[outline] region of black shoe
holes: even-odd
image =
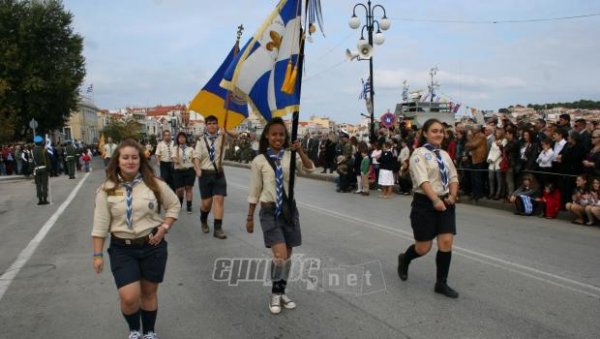
[[[434,288],[435,293],[443,294],[447,297],[452,298],[458,298],[459,294],[445,283],[439,283],[439,282],[435,284],[435,290]]]
[[[192,214],[192,210],[191,206],[189,207],[187,207],[187,212],[188,214]]]
[[[397,270],[399,276],[402,281],[406,281],[408,277],[408,265],[406,261],[406,257],[405,253],[401,253],[398,257],[398,266]]]
[[[39,200],[41,201],[38,201],[37,205],[40,206],[38,205],[43,205],[43,201]]]

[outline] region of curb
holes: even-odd
[[[25,177],[27,176],[19,175],[7,175],[3,176],[0,176],[0,183],[3,182],[9,182],[25,180],[29,180],[33,179],[33,176]]]
[[[513,205],[499,200],[493,200],[481,199],[476,202],[472,200],[466,195],[459,196],[459,204],[471,205],[499,210],[503,210],[512,213],[515,211]],[[316,180],[326,181],[334,183],[337,176],[337,174],[330,174],[312,173],[310,174],[303,174],[298,176]],[[250,169],[250,163],[240,163],[232,161],[225,161],[222,163],[226,166]],[[556,219],[570,221],[571,219],[569,213],[561,211]]]

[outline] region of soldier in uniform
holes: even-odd
[[[77,150],[70,139],[69,141],[68,139],[66,149],[65,147],[67,166],[67,172],[69,176],[69,179],[75,179],[76,162],[79,156],[77,153]]]
[[[38,199],[38,205],[43,205],[48,204],[48,179],[51,168],[51,160],[46,150],[43,145],[43,139],[40,135],[34,137],[35,146],[32,152],[33,154],[34,171],[37,197]]]
[[[203,138],[198,140],[194,151],[194,162],[197,176],[198,176],[201,199],[201,215],[200,219],[203,233],[208,233],[210,230],[207,222],[209,213],[213,210],[214,220],[214,227],[213,236],[219,239],[225,239],[227,238],[222,229],[222,222],[224,211],[224,198],[227,194],[227,185],[222,166],[223,154],[221,150],[223,146],[223,140],[226,136],[221,133],[218,124],[218,119],[212,115],[205,118],[206,130]]]

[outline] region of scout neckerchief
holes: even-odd
[[[142,181],[142,177],[139,172],[134,179],[130,182],[120,181],[120,185],[124,187],[126,190],[127,218],[126,222],[129,230],[133,229],[132,211],[133,213],[132,206],[132,193],[133,189],[138,183]],[[122,179],[119,175],[119,179],[122,180]]]
[[[167,161],[171,162],[172,160],[171,143],[169,142],[168,144],[165,140],[165,144],[167,148],[168,158],[170,159]]]
[[[283,181],[283,169],[281,163],[281,161],[285,152],[283,149],[276,153],[270,148],[267,148],[267,154],[270,159],[275,163],[275,174],[276,202],[275,217],[281,215],[283,203],[283,196],[284,192]]]
[[[182,164],[186,162],[187,157],[186,156],[186,145],[184,144],[180,146],[181,151],[182,155]]]
[[[448,184],[449,173],[448,169],[441,155],[440,149],[435,147],[432,145],[428,143],[427,143],[422,147],[424,147],[428,150],[435,153],[437,162],[438,164],[440,175],[444,189],[445,191],[448,187],[449,182]]]
[[[205,133],[204,139],[209,155],[209,159],[213,165],[214,168],[217,173],[218,169],[215,160],[215,151],[216,151],[215,147],[215,143],[216,139],[220,136],[218,130],[217,133],[213,134],[207,133],[210,140],[211,140],[210,147],[208,141],[206,134]]]

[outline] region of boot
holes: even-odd
[[[222,239],[226,239],[227,237],[222,229],[215,229],[213,235],[215,238]]]

